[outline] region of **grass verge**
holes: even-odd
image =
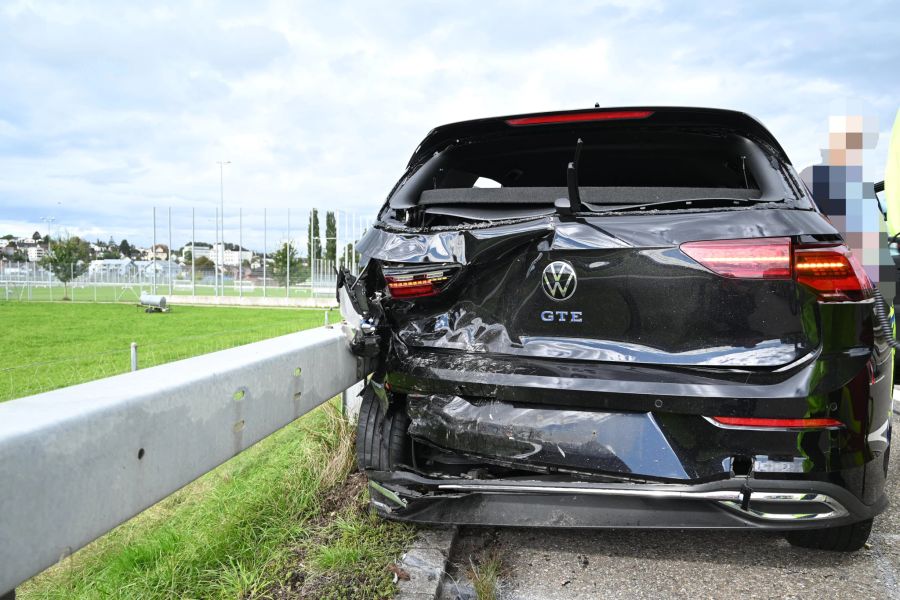
[[[488,549],[474,561],[470,562],[470,567],[467,574],[471,582],[478,600],[497,600],[500,596],[501,577],[503,573],[503,564],[499,553]]]
[[[362,476],[353,472],[353,443],[350,425],[331,402],[282,430],[20,587],[18,591],[20,599],[155,598],[390,598],[394,593],[390,568],[412,538],[411,528],[382,521],[368,513]]]
[[[130,343],[138,343],[138,361],[140,369],[322,325],[325,311],[313,309],[282,310],[261,308],[175,306],[169,314],[147,314],[133,305],[0,302],[0,327],[6,347],[11,349],[0,368],[0,401],[16,398],[125,372],[130,369]]]

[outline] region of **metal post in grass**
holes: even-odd
[[[191,267],[192,289],[192,296],[195,296],[195,284],[196,280],[195,275],[195,264],[196,260],[195,251],[195,210],[192,206],[192,222],[191,245]]]
[[[138,370],[138,363],[137,344],[133,341],[130,346],[131,370],[133,372]]]
[[[263,296],[266,297],[267,295],[267,215],[266,208],[264,208],[264,226],[263,263]]]
[[[169,293],[170,297],[173,293],[172,266],[172,230],[171,211],[171,207],[168,207],[168,249],[167,253],[168,265],[168,271]]]
[[[242,265],[243,261],[242,254],[243,256],[242,233],[242,206],[239,209],[239,251],[238,249],[239,275],[238,279],[239,281],[239,297],[243,297],[243,278]]]
[[[151,267],[152,271],[151,276],[152,280],[151,289],[153,294],[156,294],[156,244],[157,246],[156,237],[156,211],[154,206],[152,211],[153,215],[153,236],[151,254]]]

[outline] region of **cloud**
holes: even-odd
[[[788,3],[763,3],[750,8],[703,3],[597,2],[569,7],[536,2],[371,4],[351,3],[307,4],[276,0],[258,3],[169,2],[143,6],[110,2],[54,3],[13,2],[0,8],[0,226],[34,222],[51,212],[73,232],[104,231],[117,237],[150,241],[151,206],[173,207],[177,241],[187,239],[191,206],[207,224],[219,201],[218,159],[232,160],[225,173],[227,225],[232,232],[242,206],[249,243],[261,245],[262,207],[269,207],[269,224],[286,236],[286,210],[292,208],[292,229],[303,229],[308,208],[335,209],[372,217],[421,138],[435,125],[471,118],[531,111],[619,105],[695,105],[733,108],[755,114],[778,136],[799,168],[818,160],[831,100],[855,97],[871,108],[887,130],[897,109],[900,84],[891,74],[899,56],[892,34],[900,23],[888,3],[854,6],[852,14],[840,4],[819,3],[814,11]],[[884,135],[869,176],[880,175],[887,141]]]

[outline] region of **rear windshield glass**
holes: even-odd
[[[620,204],[688,198],[784,198],[785,188],[776,169],[758,145],[738,135],[637,130],[614,131],[581,135],[573,132],[523,135],[506,135],[495,139],[460,144],[432,157],[395,190],[389,204],[395,208],[460,204],[552,204],[557,198],[565,197],[568,164],[573,160],[577,140],[582,137],[583,145],[579,162],[578,181],[584,201],[593,204]]]

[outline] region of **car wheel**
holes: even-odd
[[[785,533],[785,537],[792,546],[821,550],[851,552],[861,549],[865,544],[871,531],[873,520],[869,519],[848,525],[821,529],[792,531]]]
[[[356,441],[357,461],[360,470],[370,469],[384,471],[391,470],[395,465],[409,462],[410,450],[410,442],[407,432],[410,422],[403,402],[392,402],[386,414],[380,401],[371,386],[367,386],[362,395]]]

